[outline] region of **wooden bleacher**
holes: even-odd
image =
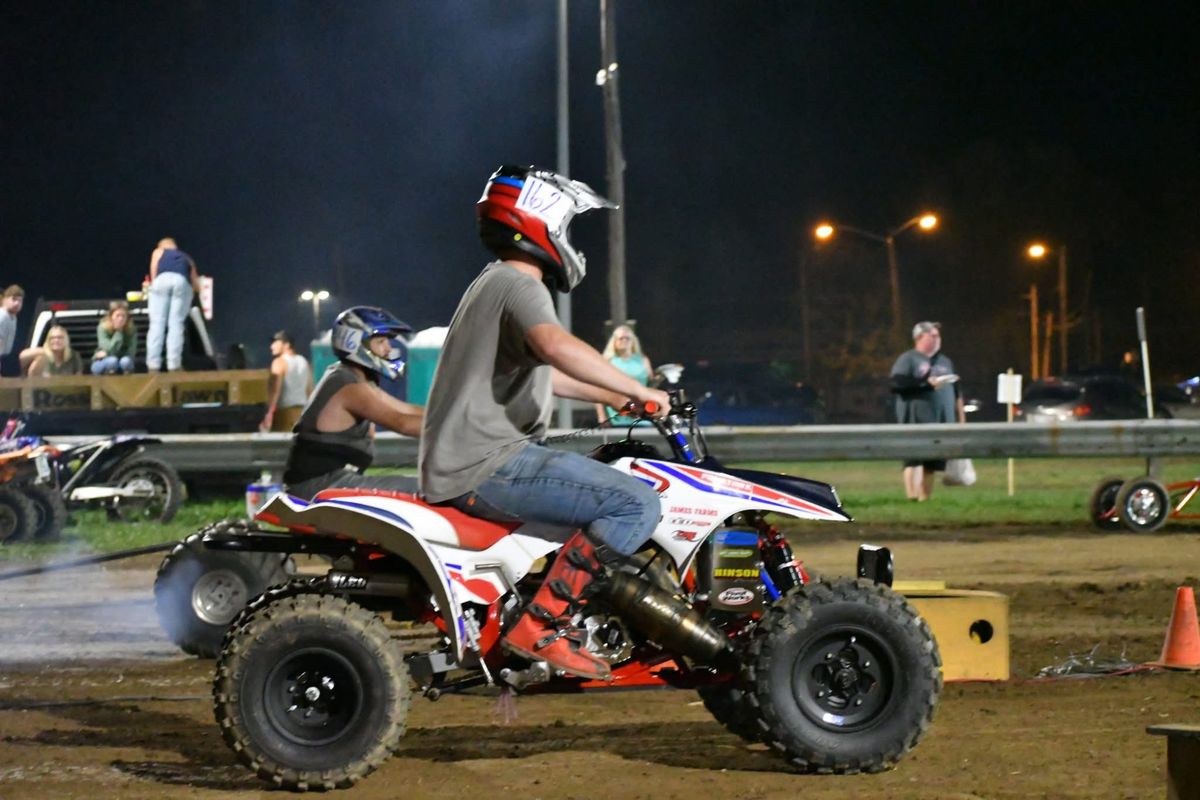
[[[48,377],[0,378],[0,411],[73,411],[130,408],[183,408],[257,404],[266,403],[269,369],[144,373],[99,376],[87,375]]]

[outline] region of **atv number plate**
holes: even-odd
[[[49,465],[47,456],[44,454],[39,454],[34,459],[39,480],[44,481],[49,481],[51,474],[51,470]]]

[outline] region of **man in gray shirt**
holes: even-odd
[[[941,324],[923,320],[915,325],[912,332],[915,347],[899,356],[891,369],[890,387],[895,396],[896,414],[898,423],[932,423],[965,422],[965,411],[952,361],[941,350]],[[946,462],[942,460],[910,460],[905,462],[903,474],[906,494],[909,500],[925,501],[931,496],[936,472],[945,470]]]
[[[655,403],[663,414],[670,404],[666,393],[643,386],[614,368],[596,350],[561,327],[556,319],[550,287],[567,292],[585,276],[585,259],[569,243],[566,230],[574,214],[612,205],[584,184],[534,167],[503,166],[491,177],[477,206],[481,240],[501,260],[487,265],[465,293],[452,320],[426,406],[419,461],[421,491],[429,503],[447,503],[469,514],[499,521],[532,521],[578,529],[563,547],[521,619],[506,634],[502,644],[511,652],[585,678],[604,679],[610,676],[608,664],[582,647],[587,633],[570,623],[582,602],[583,590],[606,564],[632,554],[647,541],[660,517],[659,498],[650,486],[585,456],[540,446],[548,425],[552,395],[620,407]]]
[[[15,342],[16,336],[17,318],[22,308],[24,297],[24,290],[19,285],[13,284],[6,289],[0,299],[0,357],[7,356],[12,352]]]

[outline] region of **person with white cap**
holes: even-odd
[[[912,332],[914,347],[900,355],[892,367],[890,378],[890,389],[896,396],[895,404],[897,421],[901,423],[934,423],[965,422],[965,409],[953,363],[942,351],[941,323],[922,320],[915,325]],[[936,472],[945,470],[946,460],[907,460],[904,465],[903,476],[906,494],[909,500],[924,501],[931,496]]]

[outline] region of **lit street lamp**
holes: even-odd
[[[1057,252],[1058,260],[1057,292],[1058,306],[1058,324],[1060,359],[1060,374],[1064,374],[1068,371],[1067,312],[1068,305],[1067,288],[1067,246],[1059,244],[1053,249]],[[1029,245],[1026,252],[1029,257],[1036,260],[1043,258],[1052,250],[1043,244],[1035,242]]]
[[[330,298],[330,293],[326,290],[304,290],[299,297],[300,302],[311,302],[312,306],[314,333],[314,337],[319,337],[320,333],[320,303]]]
[[[898,338],[902,335],[903,329],[898,270],[898,262],[895,247],[895,238],[902,233],[915,227],[925,231],[930,231],[937,227],[939,220],[937,216],[931,213],[925,213],[909,220],[885,234],[879,234],[846,225],[838,225],[828,222],[822,223],[815,228],[814,235],[819,241],[826,241],[832,238],[837,232],[841,231],[884,244],[888,262],[893,329]]]

